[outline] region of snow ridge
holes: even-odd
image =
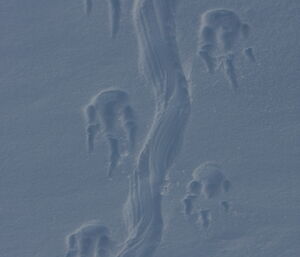
[[[128,236],[117,257],[149,257],[153,255],[161,240],[163,229],[163,221],[161,209],[162,194],[161,190],[165,181],[166,173],[171,166],[181,147],[184,131],[190,112],[190,99],[187,81],[184,75],[179,58],[176,40],[175,30],[174,11],[171,0],[135,0],[133,15],[136,35],[138,43],[139,61],[142,73],[145,77],[147,82],[153,89],[156,105],[154,121],[138,158],[137,165],[130,178],[129,193],[123,213],[127,228]]]

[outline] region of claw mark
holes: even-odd
[[[252,62],[256,62],[256,59],[254,55],[253,50],[252,48],[247,48],[245,49],[244,50],[244,55]]]
[[[86,132],[87,132],[87,140],[89,154],[90,153],[94,151],[94,144],[96,137],[100,130],[100,125],[98,124],[92,124],[88,125]]]
[[[102,225],[97,222],[91,222],[91,223],[83,225],[77,230],[66,237],[66,247],[67,252],[65,257],[107,257],[111,256],[111,253],[114,247],[114,244],[110,237],[110,232],[107,227]]]
[[[93,5],[93,0],[84,0],[84,8],[86,15],[89,15],[91,13]]]
[[[120,25],[121,13],[121,5],[120,0],[106,0],[108,5],[108,12],[110,24],[110,27],[111,37],[115,37],[119,30]],[[92,13],[93,4],[93,0],[83,0],[84,2],[84,10],[86,15],[90,15],[91,11]]]
[[[203,60],[207,68],[207,72],[212,73],[214,73],[215,70],[217,65],[217,59],[211,55],[212,51],[211,49],[210,51],[210,47],[206,47],[199,50],[199,55]]]
[[[120,0],[107,0],[109,11],[110,28],[112,37],[115,37],[119,30],[120,23],[121,9],[121,5]]]
[[[121,157],[120,149],[119,144],[120,146],[119,141],[117,138],[113,138],[112,136],[109,136],[107,137],[110,148],[110,161],[108,169],[108,177],[111,177],[112,175],[112,173],[119,164]]]
[[[213,73],[219,66],[223,71],[232,88],[236,89],[238,85],[237,78],[233,61],[234,59],[234,48],[240,36],[247,38],[250,30],[249,25],[243,24],[237,14],[231,10],[221,9],[215,9],[204,12],[201,16],[199,33],[198,54],[202,59],[207,68],[207,72]],[[253,60],[255,58],[251,49],[250,55]]]
[[[201,184],[196,180],[192,180],[187,184],[186,189],[186,194],[182,201],[184,208],[184,215],[189,219],[193,219],[195,206],[195,202],[200,194],[201,190]]]
[[[212,219],[210,210],[201,210],[199,214],[198,220],[198,224],[199,222],[204,228],[208,228],[211,222],[211,218]]]
[[[236,90],[238,87],[237,77],[236,75],[234,63],[234,55],[232,54],[230,54],[226,56],[220,56],[219,58],[220,66],[223,70],[225,74],[225,76],[229,83],[231,87],[231,89]]]
[[[93,153],[96,136],[101,133],[106,139],[109,147],[110,155],[110,160],[108,168],[108,175],[111,176],[113,172],[120,162],[122,154],[120,148],[122,136],[122,132],[126,134],[128,149],[127,151],[132,151],[135,145],[136,129],[136,122],[134,112],[131,106],[130,107],[127,93],[121,90],[113,89],[107,90],[101,92],[93,98],[86,108],[87,130],[86,129],[88,151]],[[123,127],[120,120],[123,119]]]
[[[224,182],[222,184],[224,192],[228,192],[230,190],[231,186],[231,184],[229,180],[224,180]]]
[[[128,149],[132,150],[135,144],[135,139],[137,131],[136,121],[136,117],[135,116],[134,111],[131,106],[129,106],[129,105],[125,107],[122,112],[122,120],[124,129],[126,133],[127,138],[127,142],[129,143]]]

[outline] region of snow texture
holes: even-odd
[[[0,142],[0,257],[154,257],[158,256],[225,257],[298,257],[300,232],[300,189],[299,185],[300,153],[300,107],[299,68],[300,62],[299,1],[193,0],[182,1],[174,0],[51,0],[6,0],[0,2],[1,55],[0,70]]]

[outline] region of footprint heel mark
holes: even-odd
[[[217,40],[219,44],[220,48],[220,50],[224,53],[226,53],[230,51],[233,51],[241,32],[242,24],[237,14],[231,10],[227,10],[223,9],[224,10],[217,10],[212,12],[211,14],[213,17],[213,21],[215,24],[217,31]]]
[[[208,209],[204,210],[200,210],[198,219],[198,223],[202,225],[205,229],[209,228],[212,218],[211,211]]]
[[[205,12],[201,15],[200,22],[200,28],[199,45],[201,49],[207,45],[210,45],[214,51],[218,50],[223,53],[233,50],[234,45],[240,33],[242,25],[239,18],[233,11],[225,9],[213,9]]]
[[[114,245],[113,241],[111,240],[110,233],[109,229],[105,226],[98,223],[92,222],[93,223],[83,225],[77,230],[66,237],[67,245],[66,253],[65,257],[107,257],[111,256],[111,253],[113,249]]]
[[[86,15],[90,15],[91,11],[92,13],[93,4],[93,0],[83,0],[84,2],[84,10]]]
[[[107,1],[109,12],[110,27],[111,37],[114,38],[118,32],[119,31],[121,14],[121,4],[120,0],[107,0]]]
[[[128,145],[128,151],[132,151],[134,149],[136,140],[137,130],[137,124],[135,115],[134,111],[132,107],[128,105],[128,106],[125,107],[122,112],[122,121],[124,129],[126,134]]]
[[[94,105],[97,111],[99,119],[103,127],[103,133],[106,134],[115,133],[118,128],[119,124],[120,111],[128,102],[128,94],[124,91],[116,89],[111,89],[102,91],[93,99]]]
[[[128,145],[133,146],[135,142],[136,130],[136,121],[133,108],[130,106],[128,94],[124,91],[117,89],[107,89],[109,90],[104,90],[92,98],[92,99],[85,109],[87,124],[87,130],[86,128],[88,151],[92,153],[94,150],[96,138],[100,133],[106,140],[109,151],[109,161],[107,170],[108,176],[112,176],[113,171],[116,169],[121,162],[122,157],[121,144],[123,134],[125,134],[129,141]]]
[[[228,183],[222,171],[220,166],[217,163],[213,162],[206,162],[197,167],[193,172],[193,178],[201,184],[201,194],[207,199],[213,198],[219,195],[224,187],[224,183]]]
[[[198,53],[207,68],[208,72],[212,73],[216,68],[217,66],[221,67],[232,89],[236,89],[238,86],[237,76],[235,71],[234,60],[234,51],[237,43],[240,38],[247,38],[249,35],[250,28],[248,24],[242,23],[238,15],[233,11],[226,9],[213,9],[205,12],[201,15],[200,22],[198,45]]]

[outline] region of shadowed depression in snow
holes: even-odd
[[[1,0],[0,5],[1,14],[0,65],[0,257],[299,257],[300,249],[299,239],[300,187],[300,100],[299,16],[300,0],[106,0]]]
[[[242,23],[238,15],[233,11],[225,9],[212,9],[214,10],[209,10],[201,14],[200,20],[199,37],[197,54],[199,55],[205,64],[208,72],[213,73],[215,70],[220,68],[224,73],[232,89],[236,89],[238,87],[238,83],[236,71],[234,63],[236,45],[241,38],[246,39],[249,37],[250,28],[248,24]],[[252,48],[247,48],[244,53],[253,63],[255,60],[254,54]]]
[[[224,175],[222,167],[215,162],[205,162],[197,167],[192,174],[192,180],[189,181],[186,186],[186,194],[182,200],[183,208],[183,212],[186,218],[192,222],[197,223],[201,225],[205,228],[208,228],[212,220],[211,211],[208,209],[203,210],[196,207],[197,205],[197,201],[210,201],[216,198],[222,194],[228,192],[230,189],[231,182]],[[228,211],[230,207],[228,201],[222,201],[220,204],[225,212],[229,212]]]
[[[99,94],[92,98],[91,102],[85,107],[85,111],[87,123],[86,133],[87,135],[87,145],[89,153],[94,151],[97,135],[101,134],[106,140],[109,147],[110,157],[109,155],[108,176],[110,177],[112,173],[120,163],[122,155],[128,155],[134,149],[137,126],[134,111],[130,105],[128,94],[124,91],[117,89],[110,89],[100,92]],[[126,141],[126,145],[121,149],[122,141]],[[122,135],[125,135],[125,140],[122,140]],[[123,150],[123,153],[120,151]]]

